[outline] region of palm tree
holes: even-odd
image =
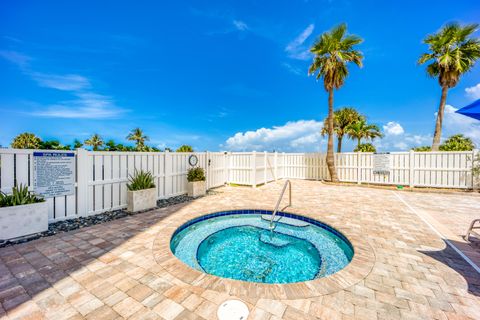
[[[364,118],[353,123],[346,128],[346,132],[351,139],[357,139],[357,148],[360,148],[362,138],[363,139],[370,139],[372,140],[378,137],[382,137],[383,136],[378,126],[373,124],[368,124]]]
[[[73,143],[74,144],[73,148],[76,149],[81,148],[83,147],[83,143],[77,139],[75,139]]]
[[[347,27],[346,24],[341,24],[330,31],[323,33],[309,50],[315,55],[312,63],[309,69],[309,74],[313,74],[317,73],[316,80],[323,78],[323,83],[325,90],[329,93],[328,102],[328,144],[326,160],[330,175],[332,181],[336,182],[338,179],[335,167],[333,148],[334,120],[333,95],[333,89],[339,89],[344,83],[345,79],[348,75],[347,63],[353,62],[361,68],[363,56],[362,53],[354,49],[355,45],[360,44],[363,40],[358,36],[346,34]]]
[[[337,137],[337,152],[341,154],[342,144],[343,138],[346,133],[346,129],[348,126],[356,121],[360,120],[363,116],[358,113],[358,111],[353,108],[349,107],[344,107],[334,112],[334,131]],[[321,133],[324,137],[328,132],[327,126],[328,128],[328,118],[325,118]]]
[[[135,141],[136,145],[136,149],[137,151],[141,151],[145,149],[145,141],[147,141],[150,139],[143,133],[142,129],[138,128],[136,128],[132,130],[127,137],[127,140],[131,141]]]
[[[444,111],[447,97],[448,89],[457,85],[460,79],[461,75],[472,69],[477,59],[480,59],[480,39],[470,37],[477,30],[478,24],[473,24],[462,26],[457,23],[452,23],[443,27],[438,33],[427,36],[423,42],[429,46],[429,52],[424,54],[419,58],[418,63],[423,64],[429,62],[426,69],[428,75],[437,78],[442,89],[440,103],[437,114],[435,129],[432,146],[432,151],[438,151],[439,149]]]
[[[11,145],[12,148],[21,149],[39,149],[40,146],[42,142],[41,139],[34,134],[32,133],[24,132],[15,137],[12,142]]]
[[[98,151],[100,147],[101,147],[104,145],[104,141],[102,139],[98,134],[94,134],[91,138],[84,141],[84,144],[93,147],[93,151]]]
[[[176,151],[177,152],[194,152],[193,148],[189,145],[183,145],[179,147]]]

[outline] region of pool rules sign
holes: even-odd
[[[34,175],[33,177],[34,191],[35,193],[47,198],[69,195],[73,195],[75,192],[75,154],[71,152],[33,152]]]
[[[372,161],[373,163],[373,174],[385,175],[389,175],[391,171],[391,155],[388,153],[376,153],[372,155],[373,157]]]

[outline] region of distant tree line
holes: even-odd
[[[456,134],[451,136],[442,143],[440,144],[439,149],[441,151],[471,151],[475,148],[475,144],[473,142],[470,138],[466,137],[462,134]],[[421,152],[422,151],[432,151],[431,146],[422,146],[418,147],[412,148],[413,151]]]
[[[135,145],[133,146],[117,143],[112,139],[105,142],[99,134],[94,134],[89,138],[82,142],[76,138],[72,144],[63,145],[57,139],[48,140],[44,140],[32,133],[26,132],[22,133],[15,137],[11,143],[11,148],[22,149],[62,150],[73,150],[84,146],[89,146],[94,151],[123,151],[158,152],[163,150],[156,147],[146,145],[146,141],[150,141],[141,128],[135,128],[127,135],[126,139],[135,143]],[[175,152],[194,152],[193,148],[188,145],[181,145]],[[171,148],[166,147],[163,151],[167,151],[174,152]]]

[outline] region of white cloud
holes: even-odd
[[[472,87],[469,87],[465,89],[465,91],[467,94],[468,95],[474,99],[480,99],[480,83],[478,83],[478,84]]]
[[[4,50],[0,50],[0,57],[1,57],[10,62],[16,65],[21,68],[23,68],[27,66],[31,59],[29,56],[27,56],[15,51]]]
[[[229,150],[236,151],[269,151],[273,150],[280,151],[319,151],[322,140],[320,132],[324,123],[313,120],[301,120],[289,122],[282,126],[274,126],[271,128],[261,128],[254,131],[239,132],[227,139],[224,147]]]
[[[400,150],[408,150],[409,148],[408,149],[408,144],[402,141],[399,142],[395,143],[394,142],[394,147]]]
[[[410,142],[410,147],[415,147],[419,146],[430,145],[432,142],[433,136],[429,134],[425,135],[417,134],[408,134],[404,137],[405,141]]]
[[[458,109],[450,105],[445,105],[445,109],[443,127],[442,133],[442,137],[447,138],[452,135],[460,133],[466,136],[471,138],[478,148],[480,145],[480,121],[474,119],[460,114],[455,112]]]
[[[383,139],[376,139],[374,143],[380,151],[403,151],[411,149],[413,147],[424,146],[428,146],[432,144],[433,136],[431,133],[427,134],[412,134],[404,131],[400,124],[394,121],[390,121],[385,125],[383,127],[386,134]],[[480,121],[470,118],[460,114],[456,113],[457,108],[450,105],[446,105],[444,115],[442,130],[442,141],[455,134],[462,134],[472,139],[476,146],[480,147]],[[430,128],[433,134],[436,117],[436,113],[432,119]]]
[[[404,129],[403,128],[399,123],[394,121],[390,121],[385,125],[383,125],[383,129],[386,135],[399,135],[404,133]]]
[[[285,62],[286,63],[282,63],[282,66],[287,70],[292,73],[296,75],[307,75],[307,73],[302,71],[301,69],[297,67]]]
[[[49,74],[34,72],[30,74],[33,79],[42,87],[51,88],[64,91],[79,91],[90,87],[90,83],[88,79],[80,75],[74,74],[61,75],[53,74]]]
[[[290,58],[301,60],[308,60],[311,55],[307,47],[304,46],[304,43],[306,40],[312,33],[314,29],[314,24],[310,24],[292,41],[286,46],[285,50]]]
[[[407,151],[414,147],[430,145],[432,141],[432,135],[425,134],[427,135],[406,133],[395,135],[386,135],[381,139],[376,138],[373,142],[377,149],[377,151]]]
[[[240,31],[245,31],[249,29],[247,24],[244,22],[240,20],[233,20],[233,22],[232,22],[236,29]]]
[[[93,93],[79,93],[75,95],[79,98],[78,99],[60,102],[56,104],[48,106],[43,110],[32,112],[31,114],[36,116],[54,118],[66,118],[89,119],[96,119],[117,118],[128,110],[122,109],[117,107],[111,97],[106,96]]]
[[[38,110],[28,113],[35,116],[61,118],[96,119],[115,118],[129,111],[116,106],[112,98],[108,96],[95,93],[90,90],[91,87],[90,80],[86,77],[76,74],[58,74],[38,72],[31,69],[29,64],[32,58],[17,52],[0,50],[0,57],[5,59],[18,66],[22,73],[28,76],[40,86],[68,92],[75,98],[67,101],[62,101],[45,107],[41,110]]]
[[[378,138],[373,141],[373,143],[376,147],[378,151],[407,151],[414,147],[420,146],[427,145],[431,144],[432,139],[431,135],[415,134],[410,133],[405,131],[401,124],[396,121],[390,121],[382,126],[385,134],[383,138],[380,139]]]

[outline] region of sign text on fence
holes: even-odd
[[[389,175],[391,170],[391,158],[389,153],[377,153],[379,154],[374,154],[372,155],[373,169],[373,174]]]
[[[59,196],[72,195],[75,193],[75,154],[70,152],[64,152],[60,153],[56,152],[33,152],[34,166],[34,175],[33,184],[35,193],[41,195],[46,198],[50,198]]]

